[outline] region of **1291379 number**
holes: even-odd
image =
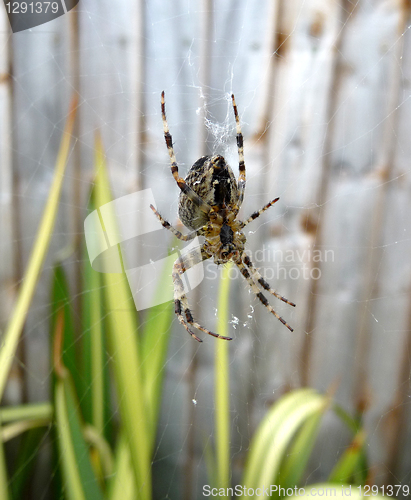
[[[13,2],[9,2],[5,4],[6,8],[8,14],[24,14],[28,13],[35,14],[45,14],[48,12],[55,14],[59,11],[59,2],[19,2],[15,1]]]
[[[371,485],[373,486],[368,485],[362,486],[358,486],[360,496],[374,496],[378,495],[387,496],[393,496],[397,497],[400,494],[402,494],[407,497],[410,493],[410,485],[390,485],[384,486]]]

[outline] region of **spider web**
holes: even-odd
[[[92,174],[95,132],[101,130],[115,198],[151,187],[161,214],[173,224],[177,218],[179,191],[170,173],[161,120],[160,93],[165,89],[168,120],[181,175],[203,154],[223,153],[237,175],[238,161],[230,94],[235,92],[244,138],[247,184],[241,219],[279,195],[280,201],[246,229],[247,248],[256,266],[277,291],[297,304],[296,310],[269,296],[272,306],[295,328],[292,334],[257,302],[241,275],[233,269],[230,300],[230,395],[232,482],[240,484],[243,464],[253,432],[270,405],[291,388],[309,385],[323,392],[336,385],[336,401],[353,414],[364,405],[370,478],[376,483],[411,484],[410,409],[410,289],[411,273],[409,135],[411,60],[408,2],[295,0],[286,3],[252,0],[209,2],[144,2],[145,18],[141,20],[135,2],[79,1],[79,49],[72,42],[71,14],[26,32],[10,35],[2,12],[2,73],[6,73],[8,47],[13,46],[13,110],[7,108],[7,91],[3,90],[3,107],[1,155],[7,168],[2,167],[0,181],[2,207],[1,326],[5,326],[44,206],[67,113],[67,98],[76,88],[80,95],[78,153],[82,168],[80,184],[74,169],[69,172],[51,247],[25,328],[26,356],[19,354],[5,395],[8,404],[22,401],[21,373],[26,380],[29,401],[48,401],[52,374],[49,361],[50,273],[56,259],[78,237],[84,238],[72,213],[85,217]],[[198,498],[208,480],[203,445],[214,442],[214,339],[209,337],[199,346],[175,319],[165,369],[164,395],[153,465],[155,498]],[[304,481],[308,484],[325,480],[351,438],[337,417],[327,414]],[[188,296],[196,320],[213,331],[218,313],[216,300],[221,270],[210,261],[205,264],[203,283]],[[46,463],[50,474],[35,474],[36,498],[51,498],[50,479],[56,472],[45,449],[38,470]],[[78,255],[65,266],[76,291],[75,270],[83,256]],[[397,463],[392,460],[400,429],[402,433]],[[19,225],[9,217],[11,208],[19,207]],[[79,57],[78,80],[73,72],[73,59]],[[73,312],[79,297],[73,293]],[[145,34],[138,38],[142,22]],[[79,198],[72,188],[79,185]],[[164,247],[171,240],[164,234]]]

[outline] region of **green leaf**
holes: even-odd
[[[122,421],[130,451],[131,459],[138,497],[143,500],[151,499],[151,463],[150,444],[153,439],[147,419],[147,403],[143,387],[142,368],[137,332],[137,324],[134,304],[127,279],[124,272],[122,274],[104,273],[103,279],[106,286],[104,293],[108,315],[109,327],[109,347],[112,358]],[[114,212],[110,211],[107,205],[104,221],[99,208],[111,202],[111,195],[101,139],[97,136],[96,145],[96,177],[94,193],[94,199],[107,240],[111,241],[108,235],[112,235],[116,230],[117,225]],[[116,251],[115,255],[121,260],[121,249],[113,246],[109,248]]]
[[[67,497],[71,500],[98,500],[103,498],[100,488],[90,462],[89,452],[83,437],[82,430],[82,426],[79,413],[79,405],[76,399],[73,386],[68,373],[64,377],[60,377],[55,386],[56,423],[58,432],[58,442],[60,454],[60,459],[62,467],[64,484]]]
[[[1,436],[4,443],[30,430],[35,429],[41,427],[49,426],[52,420],[48,419],[41,419],[36,419],[22,420],[3,426],[1,430]]]
[[[53,414],[53,405],[48,402],[44,403],[35,403],[24,405],[6,407],[0,408],[0,421],[4,423],[18,420],[37,419],[51,419]]]
[[[142,374],[144,382],[145,398],[147,405],[148,420],[150,428],[151,443],[150,448],[152,452],[155,444],[155,438],[159,415],[165,365],[171,329],[171,322],[173,314],[173,303],[169,302],[152,307],[149,312],[141,341]],[[168,267],[165,267],[163,275],[162,281],[169,279]]]
[[[86,389],[84,407],[86,421],[90,423],[102,434],[108,437],[110,428],[109,417],[107,409],[110,405],[109,380],[106,339],[105,338],[105,322],[102,304],[103,298],[102,293],[103,278],[101,274],[92,269],[88,259],[85,259],[83,305],[84,316],[83,327],[83,370]]]
[[[230,424],[229,405],[230,401],[229,390],[229,341],[222,339],[216,339],[215,366],[215,401],[216,411],[215,415],[216,421],[216,464],[217,488],[228,488],[230,484]],[[228,329],[229,319],[228,315],[229,305],[229,286],[230,282],[229,275],[232,263],[228,263],[222,270],[218,301],[218,310],[217,331],[219,335],[228,336]]]
[[[0,498],[3,500],[8,500],[9,498],[8,483],[9,485],[7,469],[5,458],[4,447],[3,442],[0,438]]]
[[[358,468],[362,466],[363,450],[366,434],[364,430],[360,430],[355,436],[352,442],[348,448],[343,454],[333,469],[329,477],[329,482],[342,483],[350,483],[353,477],[359,472]]]
[[[295,487],[300,481],[305,469],[314,446],[318,433],[321,420],[324,413],[329,406],[329,402],[327,398],[322,406],[305,421],[299,430],[281,465],[279,478],[276,482],[286,489],[290,487]]]
[[[119,438],[115,458],[115,470],[110,482],[108,490],[108,498],[111,500],[135,500],[137,496],[136,495],[135,481],[131,464],[130,450],[124,433],[122,433]]]
[[[280,465],[285,453],[298,429],[305,421],[322,408],[325,403],[326,398],[309,389],[300,389],[287,394],[280,399],[269,411],[259,426],[252,440],[242,483],[252,488],[262,487],[274,483],[279,471]]]
[[[8,375],[31,302],[50,241],[58,208],[61,190],[68,157],[77,103],[75,98],[71,104],[69,115],[63,134],[57,159],[54,177],[37,235],[13,313],[2,341],[0,356],[0,400],[3,395]]]
[[[14,467],[14,472],[10,479],[9,485],[10,485],[12,499],[19,500],[23,498],[34,469],[41,445],[48,430],[47,428],[36,428],[30,430],[23,435],[20,443],[18,452]],[[52,412],[49,416],[52,417]]]
[[[53,342],[53,363],[55,376],[54,393],[54,400],[58,447],[65,493],[69,500],[99,500],[103,498],[98,482],[91,465],[89,450],[83,435],[83,424],[80,411],[80,406],[76,396],[73,382],[70,373],[64,365],[62,353],[64,342],[64,312],[60,311],[56,319]]]
[[[204,435],[203,444],[204,442],[203,448],[204,458],[206,466],[207,471],[208,483],[211,488],[216,488],[218,485],[217,481],[218,479],[217,466],[214,451],[212,445],[211,440]]]
[[[352,417],[349,413],[348,413],[339,405],[335,403],[333,406],[333,410],[338,417],[344,422],[351,431],[355,434],[359,431],[361,426],[361,422],[360,419]]]
[[[62,351],[63,363],[72,375],[77,392],[80,396],[80,400],[83,400],[83,381],[80,377],[80,373],[78,366],[76,348],[76,339],[72,314],[72,310],[68,283],[62,264],[57,262],[53,269],[51,304],[51,331],[55,331],[56,319],[58,314],[63,312],[64,318],[63,350]]]

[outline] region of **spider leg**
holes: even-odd
[[[174,285],[174,294],[175,312],[180,322],[185,328],[191,336],[199,342],[203,341],[194,334],[190,328],[191,326],[214,337],[226,340],[232,340],[232,338],[219,335],[203,327],[197,322],[194,319],[190,310],[187,298],[185,294],[184,286],[181,277],[182,274],[195,265],[200,262],[208,259],[210,256],[202,248],[201,255],[201,259],[198,258],[198,249],[194,249],[186,255],[179,257],[175,262],[173,268],[172,277]],[[184,312],[186,320],[182,317]]]
[[[268,203],[260,209],[252,214],[249,218],[242,222],[242,228],[257,218],[274,204],[280,199],[278,197]]]
[[[239,196],[238,203],[240,207],[243,201],[245,188],[246,184],[246,174],[244,156],[243,141],[243,137],[239,118],[236,104],[234,94],[231,95],[236,124],[236,129],[237,135],[236,137],[237,141],[237,145],[239,160],[239,167],[238,190]]]
[[[159,220],[163,227],[171,231],[179,240],[186,241],[192,240],[196,235],[195,231],[192,232],[187,235],[182,234],[181,232],[177,230],[157,212],[153,205],[150,204],[150,207],[153,211],[156,216]]]
[[[295,304],[284,297],[271,288],[270,286],[264,279],[256,268],[255,268],[248,255],[244,254],[243,257],[243,261],[251,272],[253,280],[258,283],[266,290],[271,294],[280,300],[294,307],[295,307]]]
[[[249,272],[241,260],[234,261],[254,293],[257,297],[268,310],[282,323],[293,333],[293,328],[276,312],[268,302],[266,298],[263,294],[259,289],[253,280]]]
[[[161,99],[161,109],[164,133],[165,140],[168,150],[171,163],[171,171],[173,176],[182,192],[190,198],[200,210],[207,214],[212,210],[212,207],[203,201],[197,194],[193,189],[188,186],[183,178],[179,176],[178,167],[172,143],[172,137],[170,133],[166,117],[165,108],[165,94],[162,90]]]

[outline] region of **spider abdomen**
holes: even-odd
[[[185,179],[186,184],[201,197],[204,202],[213,207],[218,211],[223,209],[229,205],[232,206],[238,204],[238,192],[237,183],[231,168],[226,162],[223,156],[219,155],[211,156],[204,156],[195,162],[189,171]],[[208,220],[207,216],[185,193],[181,192],[179,203],[179,216],[183,224],[190,229],[196,230],[203,226]]]

